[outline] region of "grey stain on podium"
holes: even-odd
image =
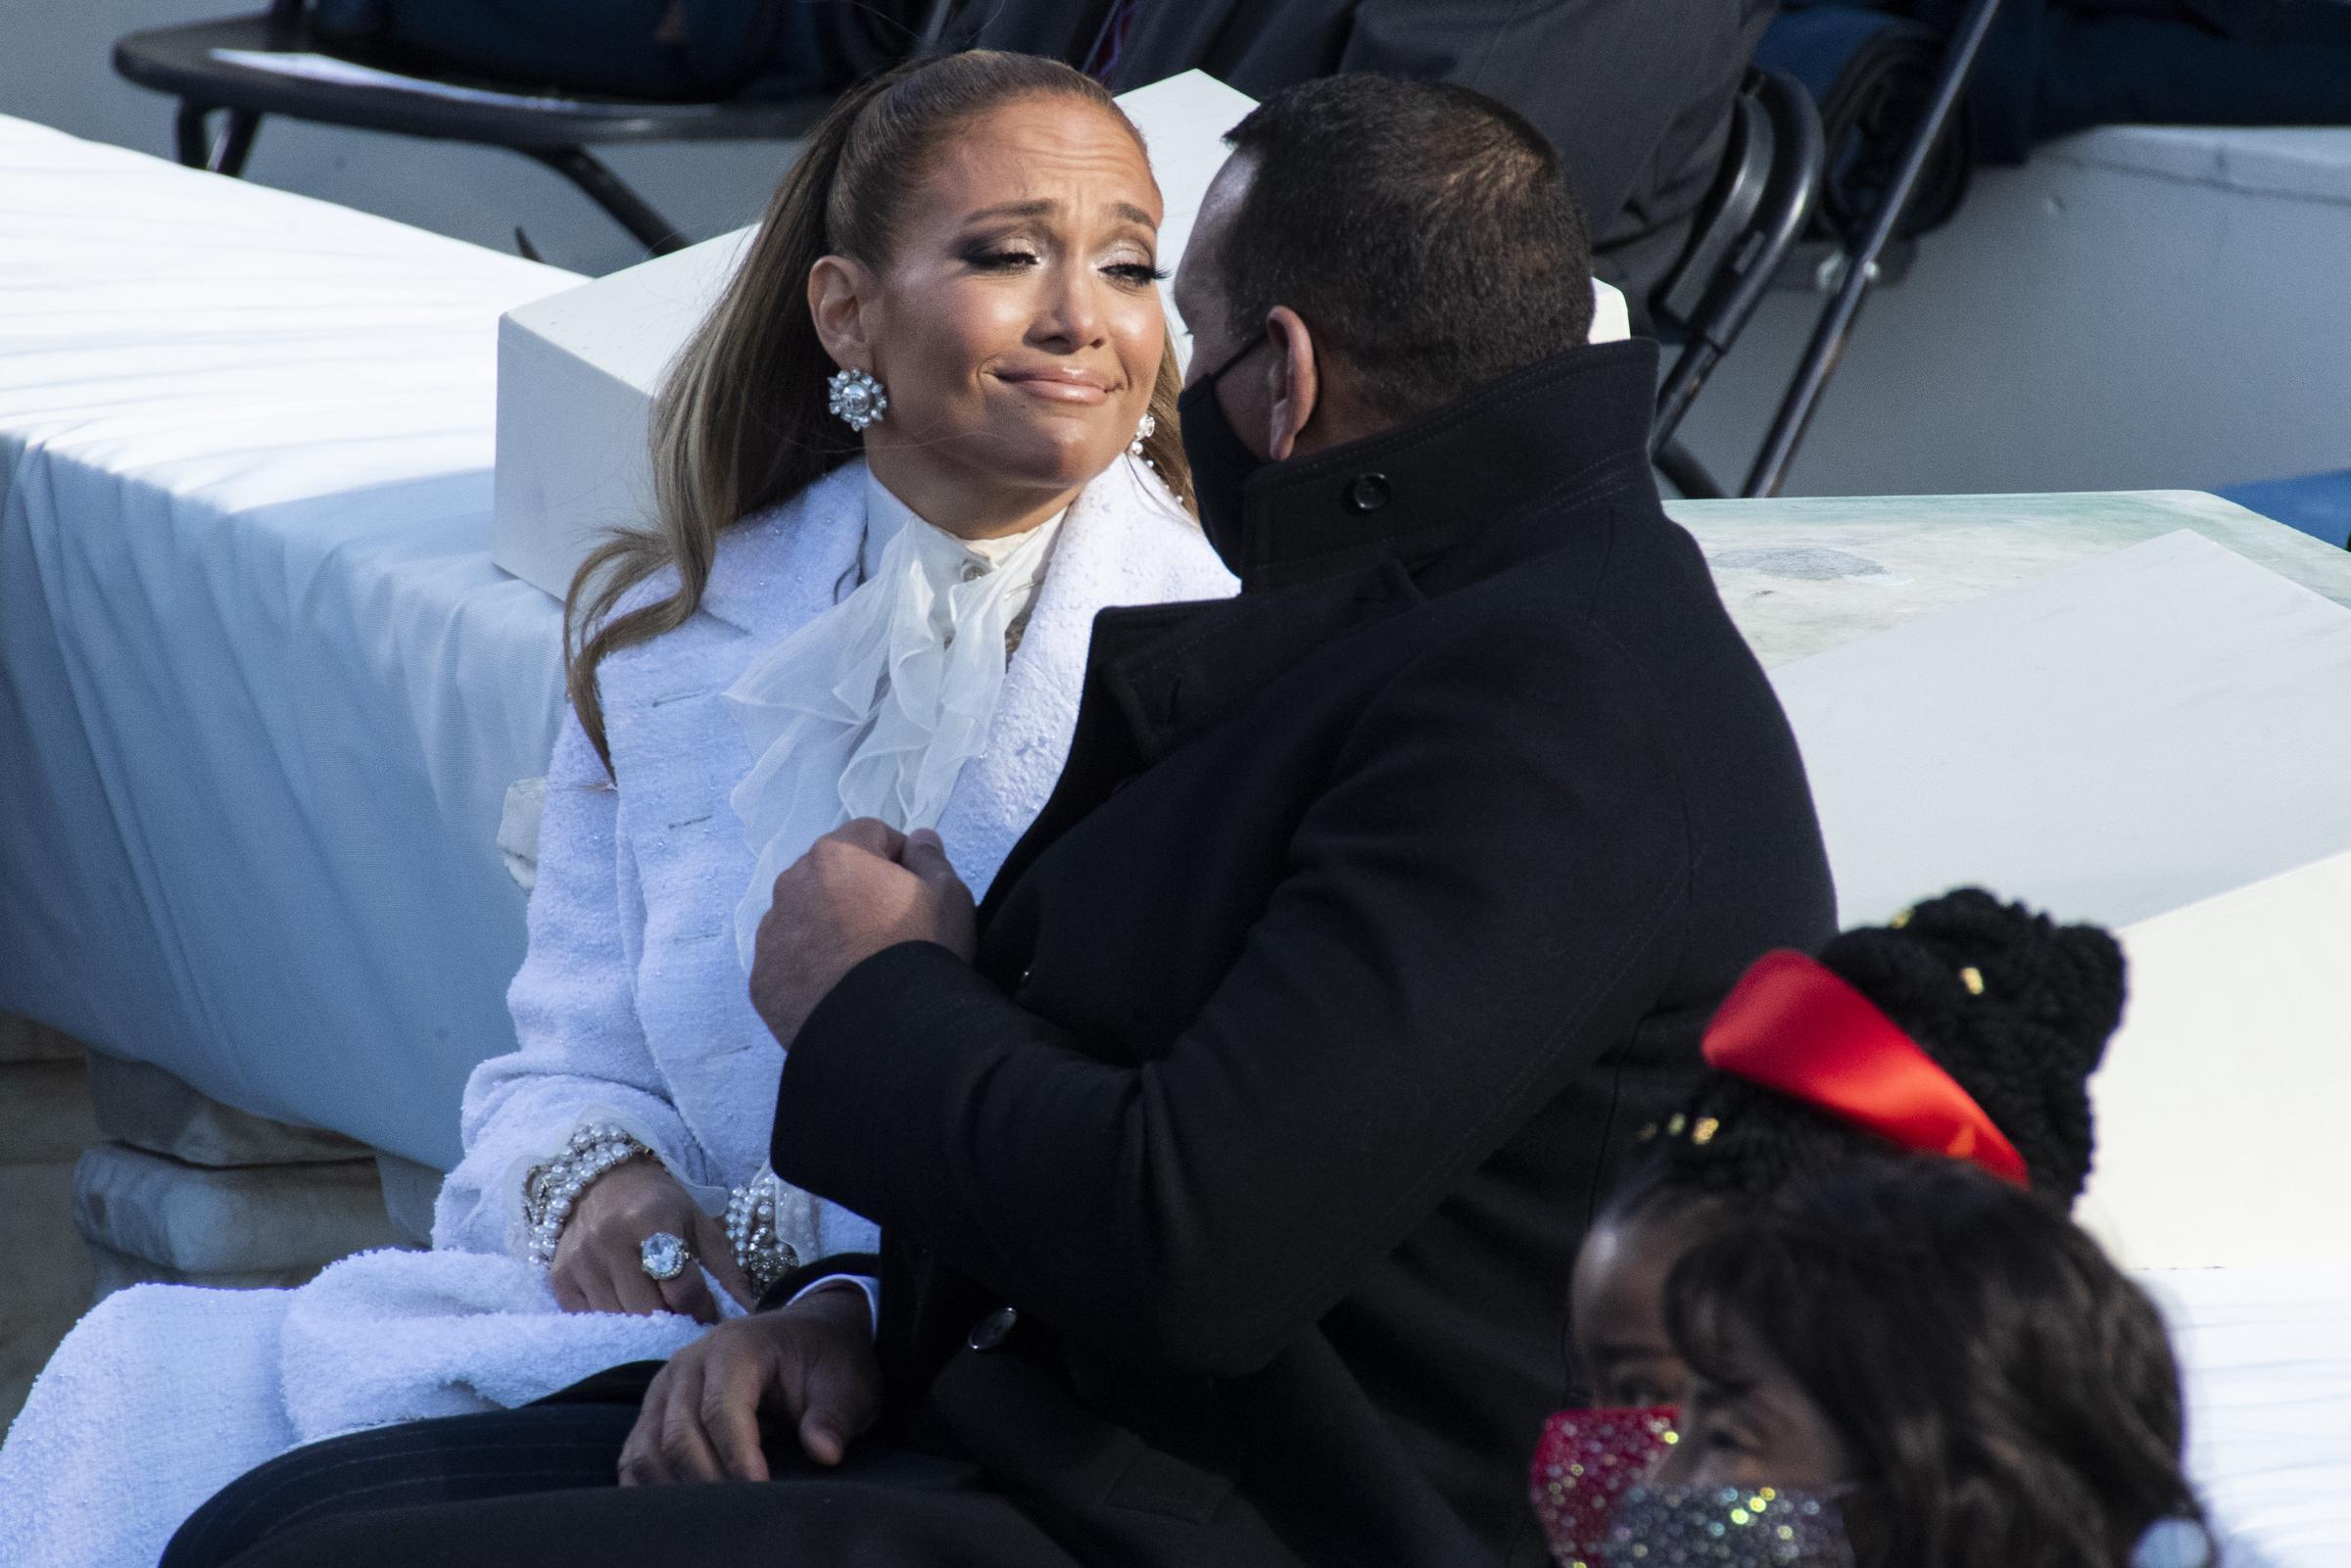
[[[1818,546],[1742,547],[1723,550],[1708,556],[1709,565],[1716,571],[1751,571],[1769,576],[1815,582],[1853,578],[1890,578],[1893,574],[1875,560],[1844,550]]]

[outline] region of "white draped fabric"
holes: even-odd
[[[730,796],[758,863],[734,916],[739,957],[747,974],[759,923],[770,906],[775,879],[822,834],[855,818],[876,818],[900,831],[936,827],[966,763],[980,753],[1003,690],[1009,650],[1034,602],[1065,514],[1007,539],[965,541],[922,520],[868,471],[861,586],[755,661],[728,694],[755,764]]]

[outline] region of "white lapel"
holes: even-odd
[[[937,827],[950,858],[977,897],[983,897],[1001,863],[1044,804],[1067,759],[1096,612],[1115,605],[1229,596],[1238,587],[1201,534],[1150,472],[1130,457],[1124,457],[1080,493],[1066,520],[1021,644],[1011,660],[983,750],[964,769]]]
[[[756,864],[727,797],[752,761],[723,695],[756,654],[833,605],[838,589],[853,576],[864,526],[864,471],[860,461],[828,475],[785,504],[723,533],[699,613],[679,629],[612,656],[600,673],[611,748],[644,898],[646,929],[636,987],[640,1021],[677,1110],[712,1162],[706,1178],[718,1185],[740,1184],[762,1164],[781,1053],[752,1009],[733,941],[731,913]],[[665,573],[624,600],[624,609],[674,590],[675,576]]]
[[[753,761],[723,696],[759,653],[829,608],[852,579],[864,529],[864,464],[839,469],[788,503],[724,535],[699,614],[680,629],[612,656],[601,675],[611,742],[648,920],[636,997],[641,1021],[679,1112],[712,1161],[708,1179],[723,1186],[742,1182],[763,1163],[780,1054],[750,1006],[734,940],[733,912],[756,865],[728,796]],[[1095,612],[1113,605],[1228,596],[1238,585],[1148,471],[1123,458],[1074,501],[1019,649],[1011,661],[982,754],[966,766],[937,828],[958,870],[979,896],[1048,796],[1067,756]],[[623,602],[649,602],[676,580],[666,577]]]

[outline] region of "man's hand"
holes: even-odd
[[[803,1453],[821,1465],[839,1464],[850,1441],[869,1427],[879,1412],[882,1388],[868,1297],[858,1287],[845,1283],[815,1291],[788,1307],[721,1324],[672,1357],[651,1385],[618,1461],[621,1486],[730,1480],[766,1481],[771,1476],[761,1443],[762,1425],[793,1430]]]
[[[936,942],[969,963],[976,949],[974,900],[946,858],[938,836],[926,829],[904,836],[876,820],[860,818],[824,836],[776,879],[773,903],[757,930],[750,983],[751,1002],[776,1038],[789,1049],[808,1016],[850,969],[888,947],[911,940]]]

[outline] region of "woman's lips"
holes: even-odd
[[[1087,372],[1055,368],[996,371],[998,379],[1029,395],[1051,403],[1085,406],[1098,405],[1108,402],[1112,391],[1103,379]]]

